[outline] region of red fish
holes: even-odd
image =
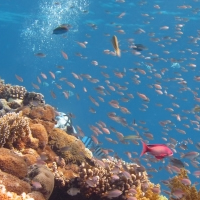
[[[163,144],[156,144],[148,145],[142,141],[143,147],[143,148],[142,152],[140,156],[141,156],[146,153],[148,152],[152,155],[156,157],[158,159],[162,159],[166,157],[171,156],[173,155],[173,151],[170,148]]]

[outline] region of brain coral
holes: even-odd
[[[13,148],[13,143],[19,141],[24,137],[29,135],[31,133],[29,125],[29,119],[23,116],[22,117],[22,112],[17,113],[11,112],[13,113],[8,113],[2,117],[0,119],[0,147],[7,146],[5,147]]]

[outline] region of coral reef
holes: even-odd
[[[9,98],[16,99],[23,99],[27,91],[25,87],[16,85],[14,86],[13,86],[9,84],[0,84],[0,99],[6,99],[8,102]]]
[[[29,180],[33,185],[33,186],[32,190],[36,190],[41,192],[44,195],[45,199],[49,199],[50,196],[53,190],[54,186],[54,176],[52,172],[46,166],[42,165],[33,165],[29,167],[29,171],[27,177]]]
[[[23,105],[25,106],[29,105],[27,106],[41,106],[45,104],[44,97],[41,93],[29,92],[27,92],[24,97],[23,100]]]
[[[27,164],[24,159],[24,158],[18,155],[12,151],[8,149],[2,148],[0,150],[0,169],[4,172],[6,172],[15,176],[19,178],[22,178],[26,176],[28,171]]]
[[[71,200],[86,199],[105,200],[113,198],[117,200],[165,200],[166,198],[160,195],[160,186],[150,182],[145,168],[137,164],[131,163],[127,163],[121,160],[110,157],[100,160],[94,158],[92,152],[86,148],[82,141],[74,136],[68,134],[63,130],[54,127],[56,123],[55,118],[55,111],[53,107],[45,104],[44,98],[42,94],[31,92],[27,92],[24,87],[18,86],[5,85],[0,79],[0,117],[0,153],[0,199],[8,200],[53,200],[57,199],[62,200],[66,199]],[[194,190],[193,197],[196,193],[192,186],[190,191]]]
[[[47,143],[48,145],[48,136],[47,132],[45,128],[42,124],[31,124],[30,126],[31,132],[33,137],[38,139],[39,141],[39,146],[40,148],[44,148],[46,145]]]
[[[12,175],[2,171],[0,171],[0,179],[2,183],[6,188],[8,191],[13,192],[14,192],[19,195],[23,193],[23,192],[27,193],[31,192],[31,188],[30,184],[25,181],[21,180],[15,176]]]
[[[50,134],[49,135],[49,144],[56,153],[64,159],[66,163],[75,163],[80,164],[86,160],[87,159],[91,159],[91,155],[86,149],[84,145],[80,140],[75,137],[71,135],[66,134],[66,132],[58,128],[54,128]]]
[[[0,147],[6,146],[7,147],[12,148],[14,143],[17,143],[21,141],[22,139],[23,138],[30,135],[31,133],[29,125],[29,121],[27,117],[22,116],[22,112],[17,113],[11,112],[13,113],[8,113],[2,117],[0,119]]]
[[[45,106],[31,107],[27,106],[23,107],[22,111],[24,116],[26,116],[32,120],[29,121],[33,124],[42,124],[45,128],[48,133],[50,133],[54,127],[56,122],[55,119],[55,112],[54,108],[49,105],[43,105]]]
[[[0,199],[5,200],[45,200],[45,199],[42,195],[41,193],[37,192],[32,192],[27,194],[24,192],[20,195],[17,194],[13,192],[7,191],[5,186],[1,184],[0,185]]]
[[[183,168],[182,168],[179,174],[171,179],[170,182],[169,188],[171,189],[171,195],[169,199],[170,200],[177,200],[175,199],[184,200],[200,200],[200,193],[199,193],[194,185],[190,186],[192,185],[184,184],[184,180],[190,179],[189,178],[187,174],[187,171]]]

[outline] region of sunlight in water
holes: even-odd
[[[24,40],[24,43],[28,44],[27,48],[32,50],[33,52],[42,50],[42,51],[56,46],[60,48],[59,44],[63,46],[59,38],[63,36],[52,35],[54,29],[62,24],[68,24],[72,27],[69,33],[77,32],[78,28],[79,20],[83,14],[84,11],[88,9],[89,0],[70,0],[68,1],[62,0],[58,2],[52,1],[42,1],[38,6],[38,13],[31,16],[34,16],[28,19],[25,23],[24,28],[21,34]],[[72,37],[73,34],[68,34],[67,37]]]

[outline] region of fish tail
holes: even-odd
[[[116,50],[116,54],[119,58],[121,56],[121,52],[119,48],[117,49]]]
[[[148,152],[148,148],[145,142],[141,141],[143,145],[143,147],[140,157],[147,152]]]

